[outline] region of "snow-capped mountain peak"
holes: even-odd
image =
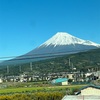
[[[22,63],[25,62],[23,63],[37,61],[41,60],[48,59],[64,55],[72,54],[80,52],[84,52],[90,50],[100,48],[100,44],[97,44],[91,41],[81,39],[71,35],[65,32],[59,32],[57,33],[52,37],[48,40],[38,47],[29,52],[24,55],[18,57],[9,61],[7,61],[1,64],[1,65],[3,64],[7,65],[13,63],[11,64]],[[27,57],[26,58],[28,59],[21,59],[23,58]],[[18,58],[18,62],[17,60]]]
[[[50,45],[54,45],[54,47],[58,45],[73,45],[78,44],[87,45],[91,45],[95,46],[100,47],[100,45],[93,42],[87,40],[83,40],[69,34],[70,33],[63,32],[59,32],[57,33],[43,44],[47,46]]]

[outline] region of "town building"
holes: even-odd
[[[50,83],[54,84],[67,85],[68,85],[68,78],[59,78],[52,80],[52,82]]]
[[[100,96],[100,86],[90,85],[84,87],[76,94],[81,95],[96,95]]]
[[[100,86],[91,85],[87,85],[89,86],[86,86],[80,89],[80,91],[76,92],[75,95],[66,95],[61,99],[64,100],[100,100]]]
[[[3,81],[0,77],[0,83],[4,82]]]

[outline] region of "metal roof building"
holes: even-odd
[[[89,86],[86,86],[80,89],[80,91],[75,94],[77,95],[66,95],[61,99],[64,100],[100,100],[100,86],[91,85],[87,85]]]
[[[52,83],[59,83],[64,82],[69,80],[66,78],[58,78],[53,80],[52,79]]]
[[[86,86],[80,89],[80,91],[75,94],[77,95],[96,95],[100,96],[100,86],[92,85],[93,84]]]
[[[100,96],[93,96],[95,95],[87,96],[79,96],[71,95],[67,95],[63,97],[62,100],[100,100]]]
[[[60,84],[64,85],[68,85],[68,79],[66,78],[58,78],[51,81],[52,84],[62,83]]]

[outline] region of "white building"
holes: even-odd
[[[80,91],[75,94],[77,95],[66,95],[61,99],[64,100],[100,100],[100,86],[91,85],[83,87]]]
[[[90,85],[88,86],[87,86],[83,88],[79,91],[79,95],[95,95],[100,96],[100,86]]]
[[[59,78],[52,80],[51,84],[52,83],[53,84],[59,84],[64,85],[68,85],[68,79],[66,78]]]
[[[3,83],[3,81],[0,77],[0,83]]]

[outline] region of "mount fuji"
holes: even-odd
[[[55,34],[55,35],[45,42],[38,47],[33,50],[29,52],[24,55],[18,57],[7,61],[4,61],[4,64],[23,63],[34,61],[46,59],[54,57],[63,55],[67,54],[71,54],[81,52],[87,51],[93,49],[100,48],[100,44],[97,44],[93,42],[88,40],[84,40],[71,35],[65,32],[59,32]]]
[[[100,44],[97,44],[91,41],[87,40],[80,39],[67,33],[63,32],[59,32],[57,33],[52,37],[41,45],[35,49],[26,54],[27,55],[31,55],[36,54],[40,55],[41,54],[57,54],[59,55],[61,53],[67,53],[65,54],[74,53],[86,51],[91,49],[95,49],[100,47]]]

